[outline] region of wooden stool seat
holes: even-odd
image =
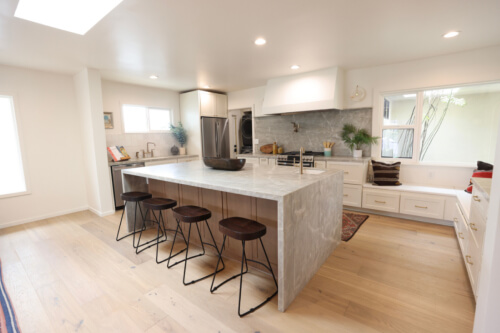
[[[147,209],[154,210],[163,210],[175,207],[177,205],[177,201],[171,199],[165,198],[150,198],[143,201],[143,207]]]
[[[144,192],[137,192],[133,191],[135,192],[126,192],[121,194],[121,196],[122,200],[132,202],[139,202],[147,199],[152,198],[152,194]]]
[[[176,219],[182,222],[195,223],[207,220],[211,217],[211,212],[204,208],[196,206],[183,206],[172,209],[173,215]]]
[[[224,234],[232,238],[239,240],[245,241],[257,239],[265,235],[267,230],[266,226],[253,220],[248,219],[240,217],[232,217],[230,218],[224,219],[219,222],[219,231]]]

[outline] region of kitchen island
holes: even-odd
[[[222,242],[222,236],[218,231],[218,223],[221,219],[233,216],[239,216],[253,219],[267,226],[267,233],[263,238],[274,271],[278,278],[278,309],[284,312],[341,241],[342,217],[342,195],[343,173],[339,170],[304,170],[304,174],[300,174],[299,168],[279,166],[266,166],[247,164],[241,171],[229,171],[215,170],[204,166],[201,160],[186,163],[163,165],[123,170],[123,179],[124,191],[148,191],[156,197],[166,197],[177,200],[179,205],[198,205],[208,209],[213,213],[209,223],[219,246]],[[230,240],[223,254],[240,260],[241,256],[241,243]],[[250,259],[262,260],[263,253],[256,246],[248,251]],[[133,229],[132,210],[127,213],[129,231]],[[167,212],[167,218],[171,227],[173,222],[171,212]],[[202,230],[202,236],[205,237],[206,230]]]

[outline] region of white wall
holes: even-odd
[[[170,149],[174,144],[179,145],[171,134],[160,133],[136,134],[127,134],[123,133],[121,108],[122,104],[128,104],[139,105],[162,108],[172,110],[173,114],[173,123],[176,124],[180,121],[179,108],[179,93],[170,90],[133,85],[109,81],[102,81],[102,91],[104,112],[113,112],[114,128],[105,130],[106,134],[106,146],[123,145],[131,157],[135,157],[135,153],[146,148],[147,141],[156,143],[155,156],[167,156],[171,154]],[[111,160],[109,153],[107,157]]]
[[[248,89],[236,91],[228,93],[228,109],[230,110],[247,108],[251,108],[257,103],[262,103],[264,98],[265,90],[265,86]]]
[[[84,179],[84,172],[79,123],[72,77],[68,75],[63,75],[5,66],[0,66],[0,93],[14,95],[22,131],[23,147],[26,157],[26,165],[30,194],[14,197],[0,199],[0,228],[81,210],[87,209],[86,191]],[[2,160],[10,158],[3,155]]]
[[[114,213],[114,203],[112,194],[111,179],[107,159],[107,154],[105,146],[105,139],[103,113],[101,79],[100,74],[96,69],[86,69],[74,76],[74,82],[76,94],[76,98],[80,120],[80,130],[82,137],[82,146],[84,158],[85,174],[87,193],[87,198],[89,209],[100,216],[108,215]]]

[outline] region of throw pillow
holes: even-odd
[[[373,171],[374,183],[381,186],[396,186],[403,185],[399,182],[399,178],[400,168],[401,162],[392,163],[392,164],[381,162],[371,160]]]
[[[477,170],[479,170],[488,171],[493,170],[493,165],[485,162],[479,161],[477,163]]]
[[[474,170],[472,177],[483,178],[492,178],[493,171],[492,170],[488,171],[478,170]],[[465,192],[470,193],[472,193],[473,187],[472,181],[471,180],[469,185],[465,190]]]

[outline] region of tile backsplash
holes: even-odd
[[[259,143],[256,148],[256,152],[259,152],[260,146],[276,142],[279,146],[283,146],[285,152],[290,151],[298,151],[301,146],[307,150],[318,151],[323,151],[322,141],[331,141],[336,142],[331,152],[335,156],[351,156],[351,151],[344,144],[340,137],[342,128],[345,123],[351,123],[360,128],[365,128],[371,135],[372,127],[372,108],[365,108],[361,109],[339,110],[316,111],[293,114],[294,115],[281,115],[255,118],[255,138],[259,139]],[[363,156],[371,156],[371,147],[363,146]],[[294,133],[292,122],[299,123],[299,131]]]
[[[106,134],[106,139],[107,147],[112,146],[124,146],[128,154],[135,159],[136,153],[142,150],[146,151],[147,147],[146,146],[147,142],[152,142],[156,145],[154,153],[155,156],[166,156],[171,155],[170,149],[174,144],[179,147],[180,146],[171,133],[155,133],[133,134]],[[108,152],[108,159],[112,159]],[[153,148],[151,144],[149,148]]]

